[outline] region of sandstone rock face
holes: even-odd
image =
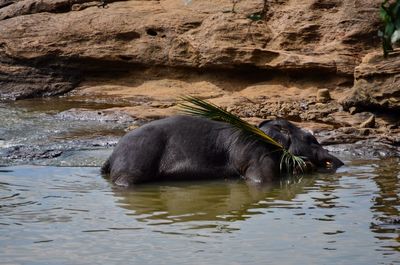
[[[355,83],[351,95],[344,99],[343,103],[346,108],[355,107],[367,109],[377,109],[393,111],[400,111],[400,53],[393,53],[387,58],[383,58],[381,53],[374,52],[365,56],[362,62],[355,70]]]
[[[274,71],[299,73],[311,76],[323,74],[351,76],[364,55],[379,46],[376,31],[379,21],[378,12],[379,2],[374,0],[360,0],[344,1],[336,0],[268,1],[264,19],[253,21],[248,16],[262,11],[265,3],[261,0],[241,0],[233,8],[231,0],[209,0],[109,1],[107,8],[98,8],[99,1],[71,0],[0,0],[0,98],[20,98],[58,94],[74,89],[84,80],[112,73],[109,77],[150,66],[174,67],[213,72],[217,69],[256,69],[260,71]]]

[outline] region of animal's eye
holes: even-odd
[[[333,165],[331,161],[327,160],[323,162],[325,163],[324,164],[325,168],[330,169],[334,166]]]
[[[280,132],[284,134],[289,135],[289,130],[279,125],[275,125],[275,128]]]
[[[288,135],[289,135],[289,131],[285,128],[281,128],[280,131],[280,132],[285,134]]]

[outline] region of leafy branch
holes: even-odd
[[[250,16],[246,17],[253,21],[264,20],[267,14],[268,10],[267,0],[263,0],[263,9],[259,12],[254,13],[249,15]]]
[[[393,1],[385,0],[380,7],[380,16],[384,24],[383,31],[379,31],[379,34],[382,39],[382,46],[384,54],[384,58],[388,56],[389,52],[393,51],[393,45],[400,40],[400,0]]]

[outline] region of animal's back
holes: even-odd
[[[228,158],[225,149],[216,143],[219,134],[222,128],[226,128],[226,125],[205,119],[187,116],[176,116],[151,122],[128,133],[121,138],[110,157],[103,165],[102,170],[103,174],[110,174],[112,180],[118,184],[123,185],[127,185],[151,180],[174,179],[186,178],[190,174],[202,175],[215,174],[215,170],[225,165]]]

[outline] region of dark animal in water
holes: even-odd
[[[102,167],[102,173],[110,175],[112,181],[118,185],[127,186],[144,182],[170,180],[188,180],[212,178],[225,178],[242,177],[247,180],[256,183],[263,183],[273,181],[281,176],[280,164],[282,151],[271,145],[261,141],[244,137],[242,133],[229,124],[198,117],[188,116],[175,116],[151,122],[126,134],[119,142],[111,155]],[[344,164],[340,160],[328,153],[317,141],[313,135],[302,130],[286,120],[263,121],[258,127],[279,142],[293,154],[302,157],[308,165],[316,169],[334,170]]]

